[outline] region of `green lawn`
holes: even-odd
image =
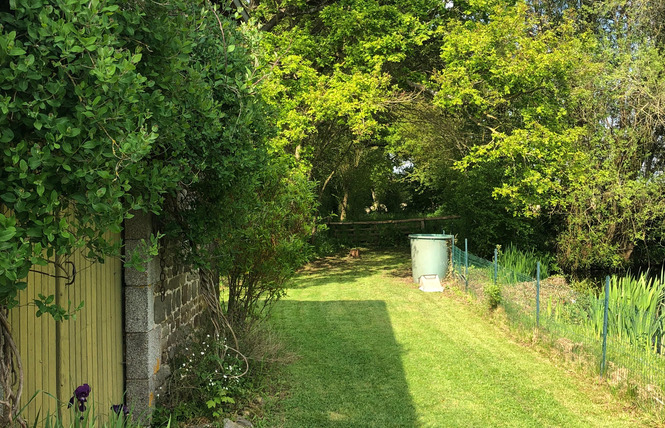
[[[511,340],[500,325],[448,289],[443,293],[422,293],[410,280],[408,254],[365,252],[362,259],[334,258],[318,261],[301,272],[293,282],[287,297],[274,307],[272,322],[287,346],[299,358],[280,371],[280,384],[287,393],[276,404],[272,415],[260,423],[260,427],[417,427],[620,427],[649,426],[634,415],[627,406],[613,398],[604,387],[555,365],[545,355]]]

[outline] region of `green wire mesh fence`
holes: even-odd
[[[454,245],[451,254],[453,275],[463,289],[476,298],[483,300],[486,288],[495,284],[500,288],[501,304],[509,321],[527,331],[533,329],[540,339],[549,342],[558,357],[585,367],[590,367],[612,386],[627,391],[638,404],[661,411],[665,410],[665,349],[662,335],[641,336],[640,341],[622,336],[613,326],[623,316],[609,304],[604,325],[605,293],[582,293],[572,290],[562,277],[538,278],[539,265],[534,269],[535,275],[530,275],[502,266],[500,253],[496,251],[494,259],[490,261],[469,253],[465,242],[464,249]],[[665,314],[660,314],[659,323],[665,318]],[[606,346],[602,344],[604,330]],[[606,290],[609,290],[609,277]]]

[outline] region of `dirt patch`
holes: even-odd
[[[560,305],[573,304],[577,301],[579,297],[575,291],[571,289],[564,278],[560,277],[554,277],[541,281],[540,288],[540,298],[541,310],[546,306],[554,307]],[[517,304],[525,310],[532,312],[536,310],[537,292],[536,281],[531,282],[523,282],[512,284],[502,286],[501,291],[504,300]]]

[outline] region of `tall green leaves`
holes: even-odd
[[[636,278],[630,276],[622,277],[612,276],[609,295],[608,322],[608,334],[648,349],[660,351],[664,329],[664,319],[663,304],[665,297],[665,277],[653,278],[643,274]],[[592,296],[591,300],[589,320],[596,334],[600,336],[603,330],[603,321],[605,292],[597,296]]]

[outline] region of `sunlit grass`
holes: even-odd
[[[408,254],[364,252],[361,259],[333,258],[311,265],[299,274],[285,299],[276,305],[272,322],[289,348],[299,356],[298,360],[281,371],[280,380],[286,394],[277,404],[274,414],[258,426],[311,427],[406,427],[413,426],[452,427],[617,426],[645,426],[603,387],[586,378],[573,376],[537,351],[514,342],[506,334],[501,324],[448,289],[443,293],[422,293],[411,283]]]

